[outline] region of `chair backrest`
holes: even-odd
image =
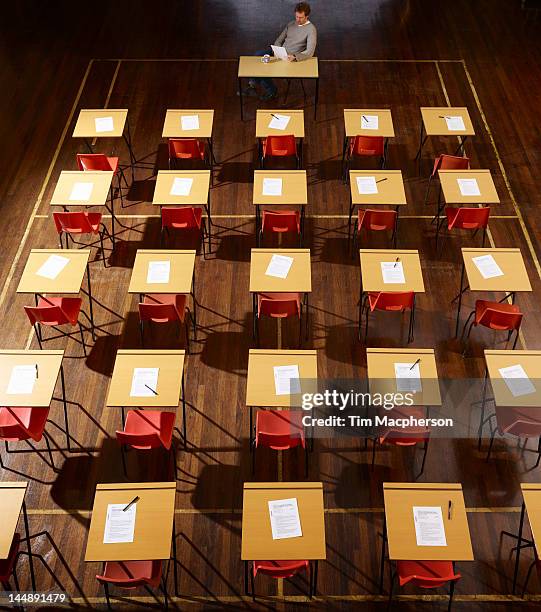
[[[438,170],[466,170],[470,169],[470,159],[466,157],[462,157],[444,154],[440,154],[435,160],[433,169],[432,176],[436,175]]]
[[[24,309],[32,325],[39,323],[46,325],[62,325],[70,322],[69,318],[58,305],[49,305],[45,306],[39,305],[41,306],[25,306]]]
[[[373,309],[392,311],[404,310],[404,309],[413,307],[414,299],[414,292],[380,292],[376,297],[375,301],[371,302],[372,308]]]
[[[509,310],[501,308],[501,305],[497,302],[491,302],[484,310],[479,319],[478,324],[482,325],[491,329],[501,331],[518,331],[522,320],[523,314],[519,312],[510,312]]]
[[[111,584],[123,588],[135,588],[146,585],[151,581],[160,576],[162,571],[162,562],[158,560],[150,561],[133,561],[107,562],[106,567],[105,574],[101,575],[96,575],[96,579],[101,582]]]
[[[393,444],[397,446],[412,446],[419,443],[425,442],[430,437],[430,429],[426,427],[406,427],[398,429],[389,427],[384,429],[380,434],[380,442],[389,444]]]
[[[295,135],[271,135],[266,137],[265,150],[265,156],[293,156],[297,155]]]
[[[292,316],[300,316],[300,302],[298,298],[277,299],[273,299],[266,297],[260,297],[259,302],[258,316],[269,316],[275,318],[286,318]]]
[[[188,159],[201,159],[201,152],[197,138],[170,138],[168,141],[169,158]]]
[[[53,212],[53,217],[56,229],[59,234],[63,232],[75,234],[93,233],[93,229],[86,212],[82,211],[75,211],[73,212]]]
[[[120,444],[131,446],[135,448],[158,448],[163,445],[157,432],[145,433],[129,433],[117,430],[116,433],[117,439]]]
[[[359,229],[364,228],[371,231],[395,230],[397,216],[397,212],[393,210],[375,210],[368,209],[364,210],[359,210]]]
[[[300,224],[299,213],[296,211],[274,211],[262,210],[262,232],[266,231],[279,233],[290,232],[300,233]]]
[[[446,214],[449,220],[449,229],[457,228],[458,229],[468,229],[473,230],[486,228],[488,224],[490,213],[490,207],[472,208],[466,207],[454,208],[448,207],[446,210]]]
[[[0,439],[11,440],[26,440],[30,438],[36,441],[41,440],[45,426],[49,413],[49,407],[41,407],[37,408],[31,407],[0,407]]]
[[[99,153],[94,154],[77,154],[77,163],[79,170],[90,171],[88,170],[97,171],[111,171],[113,170],[105,154]]]
[[[275,578],[290,578],[302,570],[308,568],[309,562],[305,560],[299,561],[294,560],[290,561],[253,561],[253,569],[254,577],[258,572]]]
[[[500,407],[496,406],[496,419],[500,430],[502,434],[510,434],[522,438],[537,438],[541,436],[541,418],[540,409],[537,407],[527,408],[529,407]]]
[[[161,209],[162,228],[187,229],[200,229],[201,225],[201,216],[196,214],[196,207],[168,207],[166,206]]]
[[[179,314],[173,304],[162,304],[158,303],[154,304],[144,303],[139,303],[139,313],[141,321],[149,321],[157,323],[165,323],[179,320]]]
[[[300,420],[302,417],[299,412],[284,410],[282,411],[258,411],[256,418],[256,446],[263,446],[271,448],[275,450],[283,450],[296,447],[304,444],[304,429]]]
[[[353,137],[351,148],[351,154],[359,156],[382,156],[384,152],[384,138],[380,136],[366,136],[358,135]]]

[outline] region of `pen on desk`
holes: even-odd
[[[364,119],[367,123],[368,121],[368,120],[366,116],[364,115],[362,115],[362,119]]]
[[[138,501],[139,501],[140,497],[138,496],[136,496],[133,500],[128,503],[123,509],[124,512],[128,510],[132,505]]]
[[[420,358],[419,357],[413,364],[410,368],[411,371],[418,363],[420,363],[421,358],[420,360]]]
[[[439,116],[439,118],[446,119],[450,118],[447,116]]]
[[[39,378],[39,374],[38,365],[36,362],[35,366],[36,374],[36,379],[38,379]]]
[[[279,120],[280,118],[276,115],[274,113],[270,113],[272,117]]]
[[[452,502],[450,499],[448,502],[448,520],[451,520],[452,510]]]
[[[397,257],[393,267],[397,267],[396,266],[399,261],[399,257]]]
[[[145,386],[146,387],[150,390],[156,395],[158,395],[158,392],[148,385],[146,383]]]
[[[387,177],[380,179],[374,182],[379,183],[387,180]]]

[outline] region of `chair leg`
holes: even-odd
[[[117,178],[119,195],[121,202],[121,208],[124,208],[123,198],[121,182],[121,175],[120,171],[117,175]]]
[[[190,354],[190,348],[189,329],[189,325],[190,311],[187,309],[185,313],[184,322],[185,337],[187,354]]]
[[[425,194],[424,203],[425,207],[428,201],[431,185],[432,179],[432,173],[429,177],[426,191]]]
[[[392,603],[393,592],[394,586],[395,574],[392,570],[392,566],[391,565],[389,566],[390,580],[389,592],[388,605],[388,611],[391,607]]]
[[[494,441],[495,437],[496,430],[494,429],[491,433],[491,438],[485,461],[488,462],[490,457],[493,446]]]
[[[251,591],[252,598],[255,603],[256,598],[255,585],[255,580],[253,570],[253,566],[250,570]]]
[[[451,610],[452,602],[454,593],[455,585],[455,580],[452,580],[450,584],[449,599],[448,608],[448,612]]]
[[[541,437],[540,435],[538,442],[537,454],[538,454],[537,460],[534,466],[536,468],[538,467],[541,460]]]
[[[83,348],[84,356],[87,357],[87,353],[86,346],[84,338],[83,330],[82,326],[80,322],[78,322],[79,330],[81,337],[82,344]]]
[[[126,479],[128,478],[127,469],[126,458],[125,454],[126,452],[125,445],[121,443],[121,455],[123,470],[124,475]]]
[[[103,232],[100,231],[99,234],[100,242],[100,246],[102,254],[102,259],[104,267],[106,267],[105,252],[103,242]]]
[[[428,437],[425,441],[424,446],[423,457],[420,472],[419,471],[419,476],[423,475],[425,465],[428,447],[429,441]]]
[[[48,434],[45,432],[43,432],[43,437],[45,440],[49,457],[53,470],[56,471],[56,469],[51,448]]]
[[[107,605],[107,609],[111,611],[112,611],[111,603],[110,601],[109,588],[107,583],[104,583],[104,589]]]
[[[141,345],[144,349],[144,323],[141,319],[140,321],[140,326],[139,324],[140,330]]]
[[[521,597],[524,598],[532,571],[535,566],[536,562],[534,560],[530,565],[527,572],[522,592]]]
[[[516,346],[518,340],[519,334],[518,330],[516,330],[516,334],[512,349],[514,350]]]
[[[36,323],[34,324],[34,328],[36,335],[36,337],[38,341],[39,348],[42,349],[42,337],[41,330],[38,323]]]
[[[256,463],[256,456],[257,448],[255,444],[255,437],[254,440],[251,442],[252,446],[252,475],[255,475]]]

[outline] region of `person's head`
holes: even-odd
[[[307,21],[311,10],[310,5],[306,2],[298,2],[295,7],[295,20],[297,25],[304,25]]]

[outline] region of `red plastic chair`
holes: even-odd
[[[272,135],[261,139],[261,152],[260,165],[263,170],[265,161],[268,157],[295,157],[297,170],[301,167],[301,161],[297,146],[296,140],[294,135]]]
[[[308,474],[308,447],[302,422],[303,413],[299,411],[278,410],[261,410],[256,412],[256,421],[253,440],[251,440],[252,454],[252,473],[255,473],[256,451],[259,447],[264,447],[279,451],[288,450],[300,446],[305,450],[305,478]]]
[[[58,329],[58,325],[63,325],[78,326],[85,357],[87,356],[86,346],[83,331],[83,327],[79,320],[80,311],[88,318],[85,312],[81,310],[82,299],[78,297],[40,297],[37,306],[25,306],[24,309],[31,323],[34,327],[39,346],[41,350],[43,339],[40,326],[48,326],[58,331],[64,336],[69,337],[71,334]]]
[[[398,312],[403,313],[407,310],[410,310],[410,316],[407,342],[410,343],[414,338],[415,300],[415,296],[414,292],[369,292],[365,297],[361,309],[361,316],[359,319],[359,327],[358,331],[360,340],[362,312],[365,311],[365,343],[367,338],[369,314],[377,310],[389,312]]]
[[[477,300],[475,306],[475,310],[471,312],[467,319],[463,329],[461,339],[463,338],[470,319],[474,317],[469,326],[468,332],[466,336],[466,345],[462,355],[466,354],[470,335],[473,327],[480,325],[496,331],[508,331],[508,342],[514,330],[516,334],[512,349],[516,347],[520,327],[523,316],[517,305],[504,304],[499,302],[492,302],[484,300]]]
[[[488,461],[491,454],[496,432],[501,436],[511,435],[523,440],[525,445],[530,438],[538,438],[537,455],[537,460],[533,468],[538,467],[541,460],[541,408],[535,407],[503,407],[495,406],[495,413],[491,415],[490,420],[495,418],[496,422],[496,426],[491,426],[491,438],[486,460]]]
[[[176,467],[175,452],[173,441],[173,433],[176,413],[158,410],[128,410],[122,431],[116,431],[117,440],[121,446],[124,473],[127,478],[127,471],[125,457],[125,446],[139,450],[150,450],[163,447],[169,454],[174,466]]]
[[[315,590],[313,575],[312,564],[308,561],[286,560],[288,561],[276,560],[274,561],[252,561],[250,574],[251,582],[251,594],[254,601],[256,597],[255,586],[255,577],[259,574],[266,575],[276,579],[280,578],[287,579],[292,577],[304,571],[309,574],[309,596],[311,600]],[[246,583],[246,595],[250,594],[247,589],[247,580]]]
[[[444,154],[440,154],[435,160],[432,172],[428,179],[428,183],[424,201],[425,206],[427,204],[432,180],[438,178],[438,170],[466,170],[470,169],[470,158]],[[441,196],[441,192],[438,201],[439,203]]]
[[[384,137],[378,136],[366,136],[358,135],[351,138],[347,152],[344,167],[344,182],[349,181],[349,172],[352,158],[357,157],[380,157],[380,168],[384,170],[386,163],[386,150]]]
[[[262,222],[258,237],[258,246],[262,245],[261,244],[264,233],[274,234],[293,233],[299,237],[299,246],[302,246],[302,231],[300,219],[300,213],[297,211],[274,211],[262,210]]]
[[[25,441],[34,451],[39,452],[29,441],[39,442],[43,437],[46,443],[51,466],[55,469],[50,443],[49,437],[45,430],[46,425],[49,413],[49,407],[0,407],[0,440],[4,440],[5,444],[6,452],[10,453],[8,443],[11,441],[16,442]],[[0,467],[4,467],[0,454]]]
[[[112,610],[110,601],[109,586],[115,586],[122,589],[131,590],[142,587],[154,598],[154,594],[149,587],[155,588],[160,587],[164,595],[164,606],[167,611],[168,605],[168,595],[165,580],[162,575],[162,567],[163,565],[161,560],[139,560],[135,561],[116,561],[104,563],[102,575],[96,575],[96,579],[103,585],[107,602],[108,609]]]
[[[6,592],[11,591],[10,579],[13,574],[14,584],[15,582],[15,590],[19,592],[19,585],[16,570],[16,563],[19,551],[19,548],[21,539],[20,534],[15,533],[12,540],[7,558],[0,560],[0,584],[2,584],[3,588]]]
[[[169,237],[169,230],[198,231],[202,240],[203,252],[204,257],[206,257],[205,242],[205,236],[208,235],[208,241],[209,253],[211,248],[210,224],[208,231],[206,221],[202,216],[202,207],[173,207],[165,206],[161,208],[161,241],[163,245],[163,237],[165,232]]]
[[[89,213],[85,211],[78,211],[74,212],[53,212],[53,218],[59,238],[60,248],[64,248],[62,238],[65,233],[66,237],[66,248],[69,248],[68,237],[75,235],[84,235],[89,234],[99,236],[103,263],[106,267],[104,246],[103,245],[103,237],[105,233],[110,239],[111,236],[102,222],[102,213]]]
[[[396,248],[397,232],[397,227],[398,213],[393,210],[374,210],[368,209],[364,210],[360,209],[358,212],[358,220],[354,227],[353,242],[353,253],[354,253],[358,238],[360,243],[361,230],[364,229],[368,231],[391,231],[392,237],[393,248]]]
[[[144,322],[162,323],[179,322],[180,329],[184,323],[187,352],[190,353],[189,327],[189,318],[193,322],[194,338],[196,333],[195,322],[187,305],[187,296],[183,294],[147,294],[144,298],[142,303],[139,303],[140,329],[142,346],[144,346]]]
[[[462,208],[446,207],[445,212],[447,220],[447,227],[450,233],[454,229],[461,229],[474,231],[474,235],[478,230],[482,229],[482,248],[485,245],[486,235],[490,213],[490,207],[475,208],[461,207]],[[445,219],[438,219],[436,233],[436,246],[438,241],[439,231]]]
[[[169,169],[176,169],[178,160],[192,160],[204,162],[205,166],[210,168],[211,172],[211,184],[213,180],[211,160],[209,155],[207,160],[205,141],[194,138],[168,138],[168,157]]]
[[[451,608],[455,585],[462,575],[455,573],[453,561],[396,561],[396,572],[391,574],[391,585],[389,599],[389,603],[391,602],[393,593],[394,579],[397,573],[399,580],[399,584],[401,587],[409,583],[424,589],[438,588],[448,583],[450,588],[448,610],[452,609]]]
[[[430,434],[430,429],[427,427],[409,427],[395,428],[388,426],[380,428],[379,435],[373,438],[372,461],[372,468],[374,470],[376,450],[376,445],[391,445],[399,447],[414,447],[418,445],[423,445],[423,457],[420,471],[416,477],[418,477],[423,473],[426,459]],[[413,416],[420,420],[425,417],[424,411],[415,407],[404,409],[396,408],[390,411],[385,411],[389,418],[405,418]]]
[[[302,341],[302,313],[303,307],[300,293],[263,293],[258,295],[258,302],[257,311],[254,323],[254,335],[259,346],[259,321],[262,316],[267,316],[272,318],[281,319],[292,317],[299,317],[299,345]],[[308,327],[305,332],[308,333]]]
[[[124,207],[121,180],[122,178],[127,188],[129,185],[122,169],[119,165],[119,157],[111,157],[101,153],[97,153],[95,154],[77,154],[77,161],[78,169],[82,171],[112,171],[117,180],[118,186],[118,190],[121,202],[121,207]]]

